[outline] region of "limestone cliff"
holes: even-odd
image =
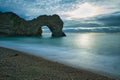
[[[63,25],[64,24],[60,17],[57,15],[56,14],[51,16],[44,15],[40,16],[35,19],[27,21],[21,18],[14,13],[10,12],[8,12],[4,13],[0,12],[0,35],[15,36],[37,36],[42,35],[42,28],[40,27],[45,26],[47,26],[50,30],[52,32],[52,36],[65,36],[64,32],[62,31]]]

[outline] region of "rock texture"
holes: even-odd
[[[15,36],[41,36],[42,34],[42,28],[40,27],[45,26],[47,26],[50,30],[52,32],[52,36],[65,36],[64,32],[62,31],[63,25],[64,24],[60,17],[57,15],[56,14],[51,16],[43,15],[36,18],[32,20],[27,21],[21,18],[14,13],[10,12],[8,12],[4,13],[0,12],[0,35]]]

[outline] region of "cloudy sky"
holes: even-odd
[[[32,19],[40,15],[44,15],[45,14],[49,15],[56,14],[60,15],[63,20],[65,21],[65,25],[71,25],[76,26],[74,25],[85,26],[120,26],[120,7],[119,9],[120,4],[120,0],[0,0],[0,11],[5,12],[13,12],[17,14],[21,17],[25,19]],[[72,23],[74,24],[69,24]]]

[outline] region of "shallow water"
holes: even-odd
[[[55,38],[50,37],[50,34],[44,34],[43,37],[0,37],[0,46],[5,47],[6,47],[30,53],[39,56],[41,56],[48,59],[66,64],[77,68],[81,68],[90,70],[101,73],[101,74],[110,75],[118,77],[120,76],[120,33],[67,33],[67,37]]]

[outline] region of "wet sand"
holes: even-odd
[[[30,55],[26,53],[10,49],[6,48],[0,47],[0,80],[116,80],[114,79],[108,78],[108,77],[91,72],[85,70],[72,68],[73,67],[66,66],[66,65],[55,62],[50,61],[45,59],[44,58],[31,55]]]

